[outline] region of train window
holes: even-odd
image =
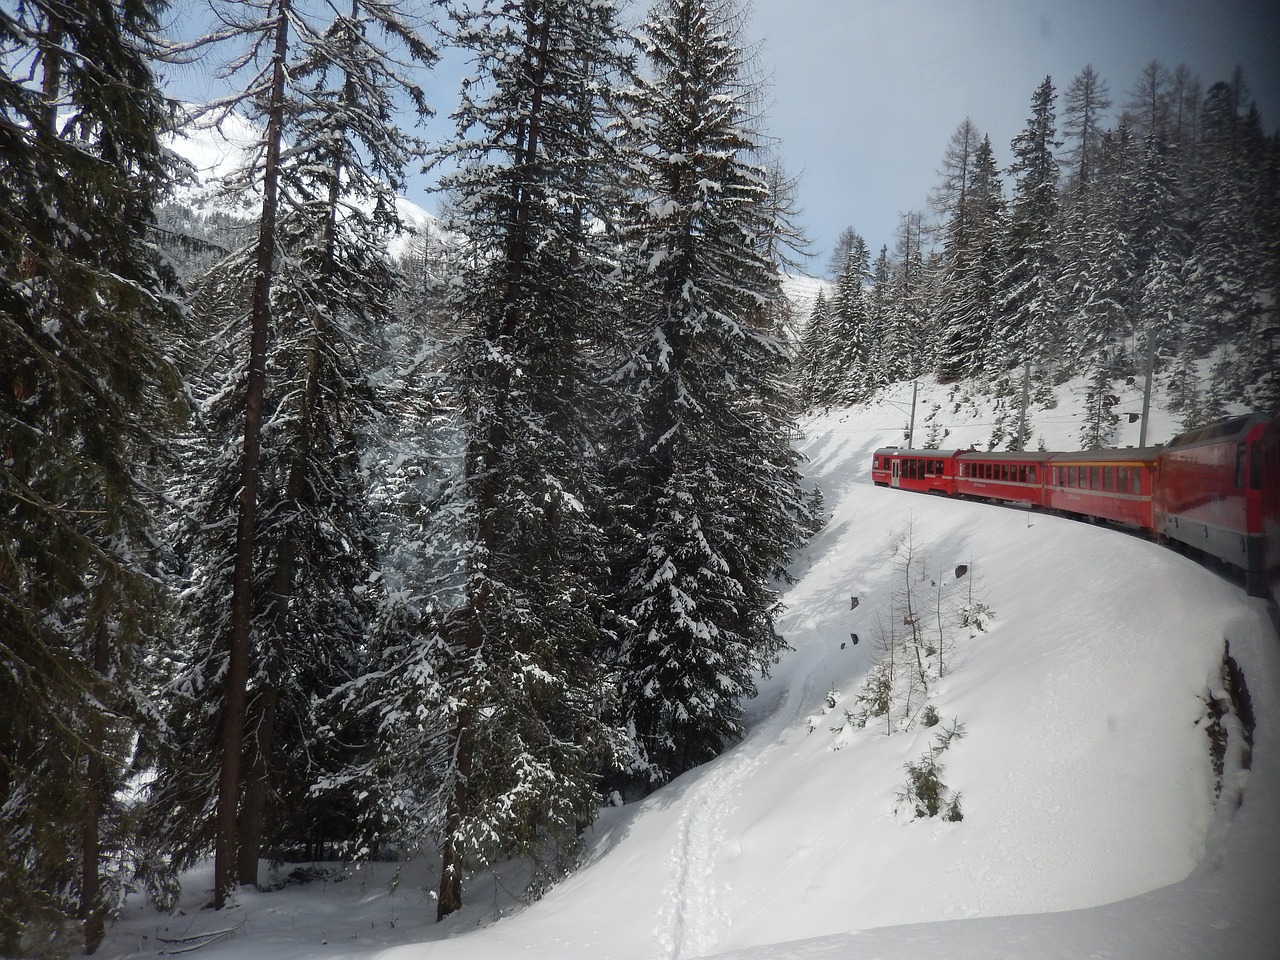
[[[1235,478],[1235,486],[1238,488],[1243,488],[1245,484],[1246,443],[1238,443],[1236,453]]]
[[[1113,472],[1114,468],[1110,467],[1104,467],[1102,471],[1102,481],[1103,489],[1110,491],[1114,490],[1114,481]]]
[[[1036,482],[1036,468],[1034,464],[1027,467],[1027,482],[1034,485]]]
[[[1128,468],[1124,466],[1116,467],[1116,472],[1117,490],[1121,492],[1129,492]]]
[[[1101,489],[1101,468],[1097,466],[1089,467],[1089,489]]]

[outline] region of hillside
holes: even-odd
[[[152,956],[180,945],[158,941],[244,924],[200,952],[203,960],[239,957],[535,958],[539,960],[721,956],[755,960],[849,958],[1186,957],[1269,958],[1280,939],[1280,761],[1280,647],[1263,608],[1237,586],[1179,556],[1128,534],[1023,511],[941,500],[870,486],[869,451],[900,437],[902,386],[865,408],[830,412],[804,424],[808,477],[824,491],[831,520],[796,560],[781,627],[792,647],[749,708],[750,731],[742,743],[639,803],[606,810],[592,832],[585,866],[526,910],[485,877],[473,880],[466,910],[442,925],[432,923],[432,863],[408,863],[391,889],[395,865],[326,866],[327,880],[238,895],[236,907],[222,916],[204,910],[209,877],[189,876],[182,917],[160,918],[138,904],[110,935],[102,956]],[[909,531],[931,581],[942,582],[951,603],[973,584],[993,613],[984,631],[952,636],[948,671],[928,692],[944,724],[885,733],[877,722],[860,729],[848,723],[900,586],[890,546]],[[1257,723],[1250,770],[1240,767],[1241,725],[1230,721],[1220,800],[1210,759],[1207,698],[1221,694],[1224,640],[1244,673]],[[937,732],[958,721],[965,733],[942,756],[944,782],[961,800],[963,820],[915,819],[902,799],[905,766],[937,742]],[[1034,415],[1049,447],[1069,439],[1078,406],[1068,389],[1056,409]],[[951,439],[963,445],[990,429],[980,408],[950,418]],[[946,399],[947,389],[930,385],[921,392],[931,406]]]

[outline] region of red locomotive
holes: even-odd
[[[1178,436],[1163,447],[1066,453],[950,451],[881,448],[873,454],[872,479],[877,485],[972,499],[1029,505],[1076,517],[1134,527],[1155,539],[1222,561],[1242,571],[1249,594],[1270,597],[1280,610],[1280,418],[1256,414],[1230,418]]]

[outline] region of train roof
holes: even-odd
[[[1154,462],[1159,456],[1162,448],[1150,447],[1128,447],[1124,448],[1112,448],[1087,451],[1060,452],[1051,454],[1050,458],[1056,463],[1127,462]]]
[[[909,448],[902,448],[890,446],[876,450],[875,454],[891,454],[897,456],[904,456],[948,459],[963,451],[955,449]]]
[[[1042,462],[1052,456],[1052,452],[1038,451],[983,451],[972,449],[960,451],[966,458],[997,462]]]
[[[1267,423],[1271,418],[1261,412],[1230,417],[1178,435],[1166,444],[1164,449],[1194,446],[1209,443],[1243,440],[1255,427]]]

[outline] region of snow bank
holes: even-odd
[[[878,405],[814,418],[806,427],[809,478],[823,488],[831,520],[796,560],[781,627],[793,647],[749,706],[750,733],[723,756],[634,805],[605,811],[590,838],[588,862],[541,901],[522,911],[499,887],[474,884],[462,914],[433,925],[432,864],[411,865],[394,893],[385,885],[392,866],[376,865],[345,880],[239,895],[232,915],[248,919],[235,935],[201,950],[202,959],[318,957],[454,960],[640,960],[713,956],[745,960],[1079,958],[1271,958],[1280,939],[1280,647],[1261,603],[1206,568],[1130,534],[1024,511],[875,488],[867,477],[871,450],[900,436],[910,384]],[[938,728],[916,727],[887,736],[877,722],[860,729],[844,721],[876,656],[875,641],[902,575],[890,563],[894,539],[909,529],[931,578],[955,591],[975,585],[995,615],[984,632],[958,637],[930,697],[945,723],[960,722],[966,734],[943,754],[945,783],[961,796],[964,820],[914,819],[900,807],[905,765],[935,742]],[[1227,770],[1225,800],[1216,804],[1204,699],[1218,687],[1225,642],[1245,673],[1257,720],[1251,770]],[[102,956],[155,956],[160,929],[225,926],[211,911],[160,920],[139,907],[111,932]],[[1032,414],[1050,446],[1070,446],[1077,410],[1069,389],[1059,409]],[[956,446],[987,433],[982,410],[947,414]],[[198,908],[208,878],[195,877],[185,905]],[[931,386],[921,395],[941,405],[947,388]]]

